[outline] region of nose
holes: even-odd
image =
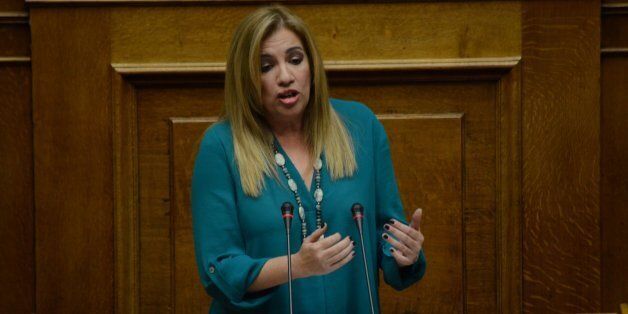
[[[277,81],[278,79],[278,84],[283,87],[286,87],[290,85],[294,82],[294,77],[287,64],[283,63],[284,64],[279,65],[279,71]]]

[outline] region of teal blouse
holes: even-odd
[[[280,207],[286,201],[296,204],[293,193],[288,189],[285,177],[279,182],[269,176],[265,180],[265,188],[260,197],[252,198],[244,194],[235,160],[231,130],[228,122],[222,121],[211,126],[204,134],[196,158],[191,187],[191,196],[196,259],[202,284],[209,295],[213,297],[210,313],[289,313],[288,284],[284,284],[255,293],[246,293],[247,289],[254,281],[268,259],[286,254],[286,239]],[[390,245],[382,239],[383,225],[392,218],[407,223],[402,206],[393,169],[387,136],[382,125],[369,108],[360,103],[331,98],[330,102],[345,124],[352,138],[358,167],[353,177],[332,181],[326,169],[325,155],[321,156],[323,163],[321,181],[324,197],[322,202],[323,220],[329,224],[327,235],[339,232],[341,236],[351,236],[356,242],[356,255],[352,261],[330,274],[293,280],[294,313],[371,313],[358,233],[351,213],[350,207],[357,202],[364,206],[364,243],[374,295],[375,309],[379,309],[379,300],[377,288],[379,283],[378,270],[382,269],[385,282],[397,290],[402,290],[421,279],[425,273],[426,261],[422,250],[417,262],[412,266],[399,267],[389,251]],[[298,187],[304,205],[309,235],[315,228],[314,188],[309,192],[295,167],[279,145],[278,149],[286,156],[286,164]],[[300,221],[295,209],[295,217],[291,226],[291,248],[293,253],[298,252],[302,242]]]

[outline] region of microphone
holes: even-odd
[[[293,304],[292,281],[291,254],[290,235],[290,228],[293,215],[294,206],[289,202],[284,202],[281,207],[281,211],[284,224],[286,232],[287,244],[287,250],[288,272],[288,278],[289,296],[290,314],[294,313],[293,312]]]
[[[362,225],[364,214],[363,216],[364,209],[362,205],[358,203],[352,204],[351,210],[354,221],[355,220],[359,233],[362,251],[362,254],[368,290],[370,305],[372,314],[375,314],[372,293],[372,289],[370,283],[368,266],[366,258],[364,243],[363,234],[363,229]]]

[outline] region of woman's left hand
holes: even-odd
[[[422,214],[422,208],[417,208],[413,214],[410,225],[406,225],[395,219],[391,219],[388,223],[384,225],[384,229],[395,238],[386,233],[382,234],[383,239],[392,245],[394,249],[391,248],[391,252],[396,261],[399,266],[406,266],[414,264],[418,260],[420,251],[424,241],[424,237],[420,230],[420,225]]]

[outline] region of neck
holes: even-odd
[[[292,121],[268,121],[271,129],[274,134],[283,146],[285,144],[299,142],[303,139],[303,134],[302,123],[300,119],[296,119]]]

